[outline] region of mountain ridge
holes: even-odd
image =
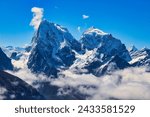
[[[63,70],[71,69],[78,70],[87,70],[89,74],[90,73],[95,74],[93,75],[99,74],[101,73],[97,73],[104,65],[107,66],[112,59],[112,57],[116,57],[120,58],[120,62],[124,63],[124,68],[126,68],[132,66],[140,66],[150,63],[146,60],[150,58],[148,56],[144,58],[143,54],[146,56],[144,53],[147,51],[138,50],[135,46],[133,46],[129,49],[127,49],[125,45],[118,39],[114,37],[113,36],[113,35],[109,33],[105,33],[105,32],[97,28],[93,27],[91,27],[84,32],[83,33],[80,39],[81,40],[76,40],[71,34],[68,29],[58,24],[52,23],[46,20],[43,20],[40,25],[38,29],[35,33],[32,39],[32,43],[27,47],[23,49],[19,48],[7,47],[7,51],[13,51],[9,55],[10,58],[14,61],[19,61],[25,51],[29,53],[24,58],[29,60],[27,60],[27,66],[33,73],[37,73],[38,74],[43,73],[48,76],[54,77],[58,77],[59,72]],[[142,60],[146,58],[145,62],[139,63],[135,63],[135,61]],[[112,61],[115,63],[113,63],[118,69],[117,61]],[[140,53],[142,54],[137,54]]]
[[[122,70],[132,67],[139,67],[148,66],[150,69],[150,49],[146,48],[139,50],[134,46],[129,49],[127,49],[126,45],[122,43],[119,39],[115,38],[112,34],[106,33],[98,28],[92,27],[88,29],[82,34],[80,39],[76,40],[69,31],[68,29],[60,25],[50,22],[46,20],[43,20],[40,25],[38,29],[35,33],[32,39],[31,44],[23,48],[15,48],[11,46],[5,47],[0,50],[0,59],[3,61],[0,61],[0,70],[4,70],[0,74],[0,76],[3,75],[5,70],[12,70],[15,72],[28,69],[33,74],[38,77],[38,75],[42,75],[46,76],[47,80],[46,81],[40,80],[42,81],[34,81],[33,85],[37,84],[39,87],[35,89],[29,86],[25,87],[21,85],[26,82],[20,81],[20,86],[28,90],[27,97],[20,97],[22,92],[16,93],[17,99],[27,99],[31,98],[31,93],[33,89],[35,91],[35,95],[42,96],[38,98],[43,99],[42,94],[44,97],[44,99],[86,99],[87,95],[83,95],[79,92],[75,90],[75,87],[66,86],[62,88],[58,86],[52,85],[50,81],[57,80],[67,77],[64,71],[69,71],[67,73],[71,72],[71,75],[77,75],[77,76],[85,74],[91,75],[97,78],[101,77],[106,75],[111,76],[115,71]],[[2,79],[0,83],[5,84],[11,84],[9,81],[4,81],[8,79]],[[69,94],[61,95],[61,91],[64,92],[69,90]],[[83,83],[83,87],[97,89],[92,85],[86,87]],[[11,96],[6,94],[6,99],[12,99]],[[9,79],[13,76],[8,75],[4,75]],[[11,85],[7,87],[15,88],[15,86]],[[14,77],[10,80],[17,80],[20,78],[14,79]],[[10,95],[13,91],[14,94],[14,90],[10,90]],[[36,97],[31,99],[37,99]],[[146,70],[149,72],[149,69]]]

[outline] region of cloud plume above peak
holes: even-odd
[[[36,30],[37,30],[42,20],[43,16],[44,9],[43,8],[33,7],[31,10],[31,11],[33,14],[33,18],[30,23],[30,26],[33,26],[35,31]]]

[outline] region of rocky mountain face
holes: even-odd
[[[104,65],[111,61],[111,58],[117,56],[123,61],[126,61],[126,64],[122,65],[125,69],[127,66],[127,62],[131,60],[131,58],[124,44],[121,43],[121,41],[115,38],[110,34],[104,32],[98,29],[93,27],[84,32],[79,42],[75,39],[73,37],[66,28],[64,28],[61,26],[57,24],[51,23],[46,20],[45,20],[40,24],[39,28],[32,41],[33,41],[32,50],[27,64],[29,69],[33,72],[38,73],[43,73],[47,75],[48,76],[52,76],[57,77],[57,75],[61,70],[65,69],[74,68],[75,69],[79,67],[82,69],[87,69],[89,73],[93,73],[94,75],[99,74],[101,74],[96,72],[101,71],[103,71],[99,69]],[[94,53],[89,56],[87,55],[87,51],[94,51]],[[84,56],[83,61],[82,58],[77,57],[78,55],[83,56]],[[120,68],[117,66],[113,68]]]
[[[128,50],[130,54],[131,58],[133,53],[134,54],[137,50],[138,52],[138,49],[133,45],[134,46],[131,46]]]
[[[86,73],[91,73],[97,76],[100,76],[106,74],[104,73],[109,73],[119,69],[123,69],[128,67],[130,66],[128,62],[131,60],[130,54],[129,53],[124,44],[119,40],[113,37],[111,34],[105,33],[102,31],[96,28],[93,27],[84,32],[80,40],[81,43],[83,48],[87,50],[86,51],[85,55],[81,56],[79,56],[72,67],[72,69],[74,68],[78,70],[85,69],[89,72]]]
[[[3,52],[1,48],[0,49],[0,70],[13,70],[13,66],[11,62],[11,59],[7,57],[7,55]]]
[[[28,84],[24,81],[17,77],[2,71],[0,71],[0,99],[11,100],[32,100],[45,99],[37,90]]]
[[[84,48],[86,48],[88,50],[92,50],[96,48],[97,49],[97,53],[101,54],[101,52],[105,56],[111,57],[117,55],[127,61],[130,61],[131,59],[130,55],[129,55],[128,51],[125,46],[121,41],[113,37],[111,34],[105,33],[102,31],[96,28],[92,28],[94,27],[91,28],[84,32],[80,40]]]
[[[143,49],[135,51],[135,52],[131,54],[132,60],[130,61],[130,65],[131,63],[134,67],[139,66],[137,67],[142,66],[150,66],[150,49],[146,48],[143,48]]]
[[[95,74],[96,76],[100,76],[106,74],[110,74],[115,71],[117,70],[121,70],[127,68],[131,66],[128,62],[121,58],[117,55],[115,56],[113,56],[108,62],[97,69],[96,70]]]
[[[105,74],[109,74],[115,70],[124,69],[129,67],[142,66],[149,65],[150,50],[146,48],[139,50],[134,46],[133,46],[127,50],[126,46],[118,39],[112,36],[112,34],[106,33],[99,29],[92,27],[85,31],[82,35],[79,41],[72,36],[67,29],[57,24],[46,21],[48,20],[43,20],[40,25],[32,40],[32,44],[24,48],[14,48],[11,46],[2,49],[5,52],[0,51],[1,58],[3,58],[3,63],[1,59],[1,67],[0,65],[1,70],[12,69],[13,67],[9,58],[13,59],[13,64],[18,64],[19,61],[26,64],[29,69],[34,73],[40,74],[44,74],[52,78],[57,78],[59,73],[64,70],[73,70],[77,73],[92,73],[93,75],[100,76]],[[3,53],[6,52],[7,56]]]
[[[66,28],[64,28],[61,26],[57,24],[51,23],[46,20],[42,21],[37,32],[33,38],[32,46],[32,50],[27,64],[29,69],[31,69],[32,72],[38,73],[42,73],[42,72],[48,76],[52,76],[57,77],[57,73],[62,69],[65,69],[71,66],[75,60],[75,55],[76,51],[78,54],[81,50],[81,44],[75,39],[73,37]]]

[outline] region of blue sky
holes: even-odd
[[[133,44],[139,48],[146,47],[150,47],[150,0],[0,0],[0,46],[5,46],[9,45],[18,46],[22,46],[25,44],[30,43],[32,37],[34,33],[34,28],[29,25],[32,18],[32,14],[31,9],[33,7],[39,7],[44,9],[44,18],[48,20],[62,25],[68,28],[73,35],[78,39],[81,35],[83,31],[92,26],[94,26],[104,31],[105,32],[112,33],[115,37],[120,39],[124,43],[128,46]],[[83,19],[82,15],[90,16],[86,19]],[[76,29],[81,26],[81,33]]]

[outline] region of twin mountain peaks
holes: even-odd
[[[43,20],[40,25],[38,29],[35,33],[32,39],[32,43],[30,45],[23,48],[17,47],[15,48],[11,46],[5,47],[0,47],[0,70],[2,71],[9,70],[13,71],[17,71],[26,67],[34,74],[44,74],[51,78],[59,78],[60,73],[65,70],[70,70],[77,74],[92,74],[98,77],[105,75],[111,75],[112,72],[123,69],[131,67],[138,67],[143,66],[150,67],[150,49],[146,48],[139,50],[134,46],[128,49],[126,47],[120,40],[112,36],[112,34],[106,33],[94,27],[90,28],[84,32],[79,40],[76,40],[67,29],[58,24],[52,23],[46,20]],[[20,81],[19,78],[14,77],[10,75],[5,72],[0,72],[0,77],[3,78],[9,77],[9,76],[15,80],[19,80],[21,84],[25,84],[24,81]],[[11,80],[1,79],[0,87],[4,82],[10,84]],[[32,91],[27,89],[31,86],[29,86],[24,88],[30,92]],[[34,91],[36,96],[38,93]],[[40,94],[40,98],[43,99],[43,98]],[[35,98],[29,98],[32,99],[37,99]],[[33,88],[32,90],[37,90]],[[5,99],[10,99],[9,97]],[[22,98],[25,99],[27,98]]]
[[[26,55],[27,62],[25,63],[32,72],[38,74],[43,73],[48,76],[54,77],[58,77],[59,72],[63,70],[71,69],[77,72],[81,73],[82,70],[85,69],[87,73],[91,73],[94,75],[99,76],[110,73],[116,70],[123,69],[129,67],[144,66],[148,66],[150,62],[149,60],[150,50],[146,48],[144,48],[141,50],[136,49],[134,46],[129,49],[127,49],[125,45],[118,39],[117,39],[110,34],[104,32],[94,27],[90,28],[83,33],[79,41],[75,39],[67,29],[57,24],[48,22],[47,20],[43,20],[40,25],[38,29],[32,39],[32,44],[25,48],[14,48],[10,46],[0,49],[0,70],[13,70],[16,66],[12,64],[11,60],[15,61],[19,61],[25,53],[29,53],[28,56]]]

